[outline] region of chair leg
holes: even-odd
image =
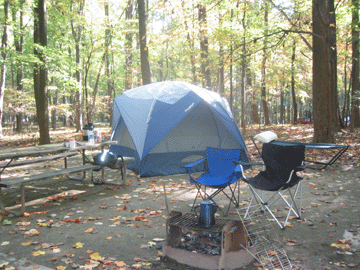
[[[261,191],[261,195],[257,193],[255,189],[254,189],[250,186],[251,189],[253,193],[253,196],[250,202],[249,206],[249,208],[253,201],[253,198],[255,198],[257,202],[260,201],[260,204],[259,209],[261,208],[265,208],[270,214],[274,219],[280,227],[281,229],[285,229],[286,226],[288,222],[291,213],[292,211],[299,220],[301,217],[301,208],[298,208],[296,200],[296,196],[300,190],[300,204],[301,206],[302,186],[302,182],[300,181],[296,187],[296,188],[293,194],[293,191],[292,193],[290,188],[283,191],[274,192],[274,194],[269,198],[265,200],[262,192]],[[270,208],[274,203],[280,199],[280,198],[284,201],[289,208],[284,222],[282,225],[280,222],[273,213],[271,209]],[[288,201],[284,196],[285,192],[289,192],[290,197],[291,201]],[[274,199],[275,195],[279,195],[278,197]],[[248,214],[248,210],[245,215],[245,218]]]

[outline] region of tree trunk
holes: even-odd
[[[221,95],[223,95],[225,90],[224,73],[224,54],[223,43],[221,39],[219,42],[219,56],[218,75],[218,93]],[[220,12],[219,17],[219,29],[223,28],[222,27],[222,16]]]
[[[95,84],[93,88],[93,102],[87,109],[88,120],[93,123],[93,116],[96,105],[96,98],[98,91],[100,78],[101,74],[106,58],[106,53],[104,53],[104,54],[101,61],[98,73],[97,74],[96,80]]]
[[[244,133],[246,132],[245,107],[246,94],[246,90],[247,86],[248,86],[246,76],[247,78],[248,65],[247,56],[246,37],[247,33],[246,28],[247,30],[246,19],[246,8],[244,8],[242,20],[241,21],[244,32],[242,39],[243,41],[242,47],[241,64],[241,70],[242,68],[241,75],[241,127]]]
[[[111,30],[112,28],[110,24],[109,15],[109,6],[108,1],[104,1],[105,17],[106,21],[105,40],[105,46],[106,52],[105,59],[106,67],[107,87],[107,94],[109,98],[106,103],[107,103],[107,111],[110,118],[110,125],[112,122],[112,111],[113,107],[112,103],[113,97],[112,95],[113,91],[112,87],[114,86],[111,72],[110,59],[110,55],[109,50],[111,45],[112,35]]]
[[[264,35],[263,52],[262,66],[261,73],[261,99],[263,108],[265,123],[265,125],[270,125],[269,111],[267,102],[266,91],[266,70],[267,52],[266,45],[267,47],[268,21],[268,5],[266,2],[264,3],[265,7],[264,19],[265,27]]]
[[[132,54],[133,38],[133,34],[129,31],[125,33],[125,85],[125,90],[131,89],[133,85],[132,82],[133,71],[132,70]],[[126,9],[126,20],[131,21],[133,16],[133,4],[132,0],[129,0]]]
[[[331,92],[332,96],[331,100],[332,104],[330,105],[332,109],[330,112],[332,121],[331,122],[333,126],[332,128],[334,131],[344,127],[343,121],[341,118],[339,102],[338,96],[337,81],[337,48],[336,25],[336,12],[335,7],[334,0],[329,0],[329,18],[330,22],[329,27],[329,48],[330,58],[331,80]]]
[[[19,31],[14,31],[14,45],[16,49],[16,51],[18,55],[22,55],[23,53],[23,20],[23,3],[25,2],[21,2],[19,10],[14,10],[13,15],[13,21],[16,22],[17,20],[17,12],[19,11],[19,30],[20,34],[16,33]],[[23,64],[19,62],[19,66],[17,67],[16,78],[16,88],[18,92],[22,92],[23,90],[22,80],[23,78]],[[19,110],[16,115],[16,132],[20,133],[21,131],[22,133],[23,125],[23,120],[22,122],[23,117],[22,106],[23,105],[20,101],[19,105]]]
[[[5,0],[3,10],[4,8],[4,25],[2,38],[1,51],[1,62],[0,73],[1,71],[0,78],[0,138],[3,134],[2,133],[2,128],[3,108],[3,103],[5,91],[6,70],[6,62],[7,56],[6,52],[7,48],[8,32],[7,34],[8,28],[8,19],[9,1]]]
[[[35,46],[34,53],[39,60],[41,64],[34,64],[34,87],[36,106],[37,117],[40,137],[39,144],[46,144],[50,143],[49,128],[48,96],[47,90],[48,80],[47,69],[45,63],[45,56],[42,51],[44,49],[47,47],[47,33],[46,10],[46,0],[38,0],[36,4],[34,15],[34,42]]]
[[[200,41],[201,61],[202,83],[203,88],[204,87],[211,88],[211,84],[210,71],[208,61],[208,47],[207,26],[207,20],[206,7],[201,4],[198,4],[198,15],[200,30],[199,35],[200,33]]]
[[[332,100],[333,97],[331,87],[331,78],[330,57],[329,48],[330,50],[329,29],[329,0],[313,0],[312,18],[313,20],[313,85],[312,93],[313,91],[313,108],[314,130],[314,143],[334,143],[335,139],[334,136],[333,126],[331,122],[333,119],[331,116],[331,110],[336,109],[331,107],[334,104]]]
[[[138,0],[138,5],[139,27],[139,39],[140,45],[141,65],[142,81],[143,85],[150,84],[151,82],[151,73],[149,60],[149,56],[147,44],[147,32],[146,28],[147,22],[146,23],[147,18],[147,14],[146,9],[145,0]]]
[[[348,77],[347,73],[348,67],[348,42],[346,42],[346,50],[344,64],[344,101],[342,111],[342,117],[344,120],[346,126],[348,125],[349,121],[348,122],[348,117],[350,114],[349,105],[350,97],[349,92],[350,94],[350,88],[351,83],[348,83]]]
[[[245,43],[243,43],[242,64],[241,62],[241,98],[240,96],[241,104],[241,128],[245,131],[246,126],[245,119],[245,92],[246,82],[245,84],[246,76],[246,52]]]
[[[81,131],[82,127],[82,110],[83,104],[81,86],[82,88],[81,72],[82,68],[81,67],[81,50],[80,45],[82,37],[82,25],[80,24],[79,23],[76,27],[74,22],[72,19],[71,23],[72,29],[72,35],[74,39],[75,43],[75,54],[76,54],[75,58],[77,68],[75,74],[75,78],[77,82],[78,86],[75,95],[75,114],[76,132],[77,132]],[[76,2],[79,4],[78,11],[77,11],[79,16],[83,15],[84,6],[85,4],[85,0],[80,0]]]
[[[359,59],[360,55],[359,50],[359,37],[360,37],[358,29],[359,29],[359,0],[352,0],[352,60],[351,83],[351,110],[350,127],[353,133],[354,129],[360,127],[359,108],[360,103],[358,98],[359,88]]]
[[[296,124],[297,122],[298,112],[296,99],[295,86],[295,68],[294,63],[295,65],[296,49],[296,42],[294,38],[293,40],[293,44],[291,60],[291,90],[292,96],[293,114],[293,123]]]
[[[52,99],[52,103],[53,107],[51,111],[51,121],[52,129],[55,130],[56,130],[57,126],[57,112],[56,105],[58,105],[59,94],[59,90],[57,89],[56,88],[55,93]]]

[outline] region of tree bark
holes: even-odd
[[[5,91],[6,71],[6,62],[7,56],[6,52],[8,43],[8,19],[9,1],[5,0],[3,10],[4,8],[4,25],[2,38],[1,49],[1,53],[0,82],[0,138],[3,134],[2,129],[3,107],[3,103]]]
[[[108,98],[107,103],[107,112],[109,116],[110,119],[109,124],[112,125],[112,112],[113,106],[112,102],[113,98],[112,93],[113,95],[113,85],[114,85],[111,72],[110,57],[109,49],[110,49],[112,37],[111,29],[112,29],[109,18],[109,5],[108,1],[105,1],[104,4],[106,25],[105,36],[105,48],[106,52],[105,59],[106,67],[107,89],[107,94]]]
[[[267,40],[268,28],[267,30],[268,24],[268,5],[266,2],[264,3],[265,7],[264,20],[265,28],[263,48],[263,55],[261,73],[261,99],[263,108],[265,123],[265,125],[270,125],[269,111],[267,102],[266,91],[266,71],[267,51],[266,47],[267,45]]]
[[[243,16],[242,20],[242,24],[244,31],[243,37],[242,38],[243,42],[242,46],[241,65],[241,127],[244,133],[245,133],[246,129],[245,114],[245,101],[246,85],[247,87],[246,80],[246,72],[248,67],[247,60],[246,36],[246,28],[247,30],[246,23],[246,8],[244,8]]]
[[[331,77],[330,55],[329,48],[330,50],[329,29],[329,17],[330,7],[329,0],[313,0],[312,18],[313,20],[313,85],[312,93],[313,91],[313,108],[314,130],[314,143],[334,143],[335,140],[334,135],[333,124],[330,122],[333,121],[331,110],[336,109],[330,106],[334,104],[332,100]]]
[[[359,50],[359,37],[360,37],[358,29],[359,29],[359,0],[352,0],[352,60],[351,83],[351,109],[350,128],[353,133],[354,129],[360,127],[359,108],[360,103],[357,97],[359,90],[360,83],[359,82],[359,59],[360,55]]]
[[[211,84],[210,71],[208,61],[208,47],[207,26],[207,22],[206,7],[201,4],[198,4],[198,16],[200,28],[200,40],[201,62],[202,84],[203,87],[211,88]]]
[[[186,16],[185,15],[184,21],[184,25],[186,32],[186,38],[188,45],[189,51],[189,55],[191,67],[192,79],[193,84],[197,84],[196,64],[195,54],[195,50],[194,39],[191,34]],[[181,5],[182,9],[182,12],[186,12],[184,10],[185,1],[183,0]]]
[[[75,95],[75,114],[76,132],[77,132],[81,131],[82,127],[82,109],[83,105],[82,94],[81,87],[82,89],[81,70],[82,70],[81,65],[81,50],[80,45],[82,37],[82,26],[79,24],[75,26],[75,24],[73,20],[71,21],[72,31],[72,35],[74,39],[75,43],[75,58],[77,68],[75,74],[75,78],[77,82],[78,86]],[[78,1],[77,1],[79,6],[77,12],[79,16],[83,15],[84,6],[85,4],[85,0],[80,0]],[[73,6],[70,8],[73,9]],[[73,2],[72,5],[74,4]]]
[[[34,64],[34,88],[36,105],[37,117],[39,129],[39,133],[40,137],[39,144],[46,144],[50,143],[49,128],[48,96],[47,88],[48,84],[48,77],[46,65],[46,61],[45,56],[42,50],[47,47],[47,32],[46,9],[46,0],[38,0],[36,4],[34,15],[34,42],[35,46],[34,51],[35,56],[40,60],[40,64]]]
[[[294,38],[293,43],[292,53],[291,60],[291,90],[292,96],[293,114],[293,123],[296,124],[297,122],[298,112],[296,99],[295,88],[295,68],[294,63],[295,65],[296,51],[296,42]]]
[[[221,39],[219,42],[219,55],[218,74],[218,93],[221,95],[223,95],[225,90],[224,73],[224,52],[223,43]],[[222,16],[220,12],[219,17],[219,27],[221,30],[222,26]]]
[[[23,33],[24,28],[23,25],[23,1],[21,1],[19,10],[15,9],[13,12],[13,21],[16,22],[17,20],[17,12],[19,12],[19,16],[18,20],[19,26],[19,30],[20,34],[16,32],[18,32],[19,31],[14,31],[14,44],[16,51],[18,55],[22,55],[23,53],[23,42],[24,44]],[[22,80],[23,78],[23,64],[19,62],[19,66],[17,67],[16,78],[16,88],[18,92],[22,92],[23,90]],[[20,133],[21,131],[22,133],[23,125],[23,120],[22,122],[23,117],[22,106],[23,104],[20,102],[18,106],[19,110],[16,115],[16,132]]]
[[[141,61],[141,65],[142,81],[143,85],[150,84],[151,82],[151,73],[150,66],[148,49],[147,44],[147,32],[146,28],[147,22],[146,23],[147,17],[145,1],[143,0],[137,0],[138,4],[139,27],[139,36]]]
[[[329,21],[330,19],[329,28],[329,48],[330,58],[331,80],[331,92],[332,96],[331,101],[332,102],[331,106],[332,110],[330,111],[332,120],[331,122],[333,126],[332,128],[334,131],[344,127],[343,121],[341,118],[339,102],[338,96],[337,81],[337,48],[336,25],[336,12],[335,7],[334,0],[329,0]]]
[[[133,85],[132,83],[133,79],[132,78],[133,74],[132,67],[132,54],[133,38],[133,34],[129,31],[125,33],[125,85],[125,90],[131,89]],[[125,19],[129,21],[129,25],[133,17],[133,4],[132,0],[129,0],[126,9],[125,13],[127,18]]]
[[[52,103],[53,107],[51,111],[51,125],[53,130],[56,130],[57,126],[57,112],[56,105],[58,105],[59,91],[57,88],[55,91],[55,93],[52,99]]]

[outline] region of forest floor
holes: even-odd
[[[169,211],[173,210],[188,214],[195,195],[195,190],[185,175],[145,178],[140,178],[131,172],[128,176],[126,186],[115,186],[95,185],[88,179],[82,182],[71,181],[65,177],[40,181],[26,186],[27,214],[23,217],[17,217],[0,212],[0,269],[154,269],[193,270],[194,268],[163,258],[163,249],[166,237],[166,219]],[[360,131],[353,133],[343,130],[336,135],[337,143],[351,145],[347,152],[333,165],[323,170],[306,170],[303,184],[302,219],[290,220],[290,225],[283,231],[273,222],[273,239],[283,246],[294,269],[360,269],[360,206],[359,202],[360,182]],[[257,153],[250,139],[251,136],[264,130],[274,130],[282,140],[311,141],[313,130],[310,125],[291,126],[248,127],[247,132],[243,134],[250,153]],[[0,148],[17,147],[36,144],[37,135],[30,133],[20,135],[10,134],[1,139]],[[18,209],[19,187],[12,189],[3,189],[4,195],[3,200],[6,205]],[[62,167],[62,161],[25,168],[7,170],[4,174],[17,175],[41,168]],[[65,129],[51,135],[54,143],[67,141],[70,137],[81,138],[81,134]],[[245,207],[250,197],[250,191],[246,184],[241,184],[241,205]],[[306,157],[321,160],[329,159],[328,153],[309,151]],[[114,170],[106,170],[107,180],[117,181],[122,175]],[[256,260],[241,269],[262,269]],[[229,219],[240,219],[233,205],[230,209]],[[283,206],[275,206],[278,215],[285,214]],[[220,206],[227,205],[225,198],[221,197],[217,201]],[[164,194],[164,185],[166,189],[166,198]]]

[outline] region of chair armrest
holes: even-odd
[[[261,165],[266,165],[263,163],[253,163],[238,161],[232,161],[238,166],[240,166],[242,173],[242,177],[243,175],[242,179],[246,182],[248,182],[248,180],[245,174],[245,170],[244,170],[243,166],[248,166],[252,167],[250,166]]]
[[[181,167],[186,169],[190,169],[195,166],[205,161],[207,159],[205,158],[201,158],[203,159],[199,159],[198,161],[188,164],[184,165],[181,165]]]
[[[304,171],[305,170],[307,166],[305,164],[301,164],[303,165],[297,166],[294,170],[295,172],[302,171]]]
[[[249,166],[262,165],[266,165],[263,163],[253,163],[245,162],[237,161],[233,161],[236,165]]]

